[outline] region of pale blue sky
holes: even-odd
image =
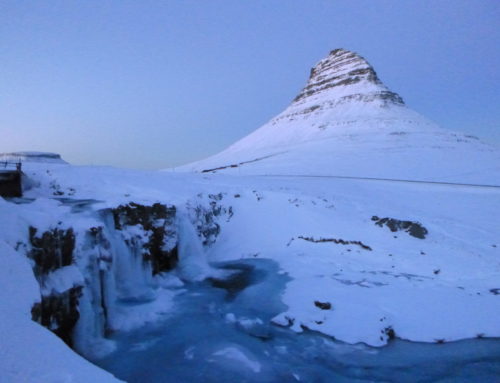
[[[472,134],[500,146],[500,0],[443,0],[429,1],[381,0],[287,0],[121,1],[93,0],[27,1],[3,0],[0,4],[0,151],[33,150],[57,152],[73,164],[100,164],[140,168],[162,168],[200,159],[219,151],[257,128],[288,105],[306,81],[311,67],[332,49],[340,47],[356,51],[369,60],[385,84],[401,95],[409,106],[447,128]]]

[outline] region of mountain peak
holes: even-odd
[[[294,103],[301,103],[310,99],[316,99],[320,97],[332,101],[334,100],[340,103],[350,101],[381,101],[381,106],[385,106],[390,103],[400,105],[404,105],[402,98],[397,94],[391,91],[381,82],[372,66],[361,56],[354,52],[340,48],[331,51],[329,55],[318,63],[311,71],[309,79],[307,84],[297,96],[294,100]]]
[[[313,67],[306,85],[286,109],[259,128],[218,154],[193,164],[186,165],[183,169],[207,172],[219,172],[243,174],[316,175],[424,180],[486,182],[497,174],[491,167],[490,163],[499,163],[500,151],[494,150],[473,137],[443,129],[406,106],[399,95],[389,90],[378,77],[373,67],[359,54],[343,49],[335,49]]]

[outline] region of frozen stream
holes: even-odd
[[[119,378],[131,382],[375,382],[500,382],[500,340],[479,339],[443,344],[428,344],[394,341],[384,348],[379,349],[358,345],[347,345],[312,332],[296,334],[289,330],[270,324],[270,319],[285,309],[279,298],[288,278],[280,273],[277,264],[268,260],[253,259],[216,265],[233,273],[225,279],[193,283],[182,287],[183,291],[176,297],[176,312],[161,323],[149,325],[137,331],[117,333],[112,336],[118,346],[116,351],[108,357],[93,361]]]

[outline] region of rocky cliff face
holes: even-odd
[[[169,291],[163,290],[163,284],[170,279],[183,278],[183,270],[188,269],[194,247],[184,242],[199,243],[202,257],[202,245],[209,246],[215,242],[220,231],[220,220],[230,220],[233,208],[225,206],[222,202],[224,195],[220,194],[200,194],[186,205],[185,211],[179,216],[176,206],[163,203],[140,204],[132,202],[94,211],[87,200],[65,200],[61,208],[67,203],[72,207],[71,213],[53,222],[45,222],[43,229],[33,226],[29,226],[28,242],[18,241],[18,251],[24,252],[31,261],[33,272],[40,287],[41,299],[32,306],[31,314],[33,320],[48,328],[78,352],[89,358],[105,354],[113,349],[113,343],[106,338],[107,334],[114,331],[134,328],[153,319],[168,309]],[[181,257],[184,253],[184,264]]]
[[[32,260],[33,271],[40,286],[41,300],[32,307],[32,318],[55,333],[69,345],[84,355],[94,353],[96,344],[103,346],[105,334],[121,325],[123,313],[119,302],[131,302],[152,299],[158,286],[154,278],[157,274],[172,270],[178,262],[178,239],[176,225],[176,207],[158,203],[148,205],[131,203],[96,212],[101,225],[88,227],[79,222],[85,218],[78,214],[73,214],[69,222],[55,222],[49,230],[41,231],[34,227],[29,227],[29,243],[25,245],[28,258]]]
[[[57,275],[62,273],[65,268],[71,268],[74,262],[75,235],[72,229],[64,229],[54,228],[38,235],[36,228],[30,226],[29,233],[30,249],[27,255],[33,262],[33,270],[41,289],[42,297],[41,302],[36,303],[32,309],[32,318],[52,331],[69,345],[73,346],[72,331],[80,316],[78,309],[78,303],[81,296],[83,285],[79,277],[66,283],[58,281]]]

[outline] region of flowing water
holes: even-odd
[[[113,334],[111,338],[117,342],[116,352],[93,362],[128,382],[332,382],[500,382],[500,339],[480,339],[442,344],[415,343],[395,340],[385,347],[377,349],[361,345],[348,345],[313,332],[298,333],[270,324],[270,319],[287,308],[279,300],[288,278],[280,273],[277,264],[268,260],[254,259],[216,265],[227,277],[191,283],[182,287],[182,291],[176,298],[175,312],[161,323],[145,326],[139,330]]]

